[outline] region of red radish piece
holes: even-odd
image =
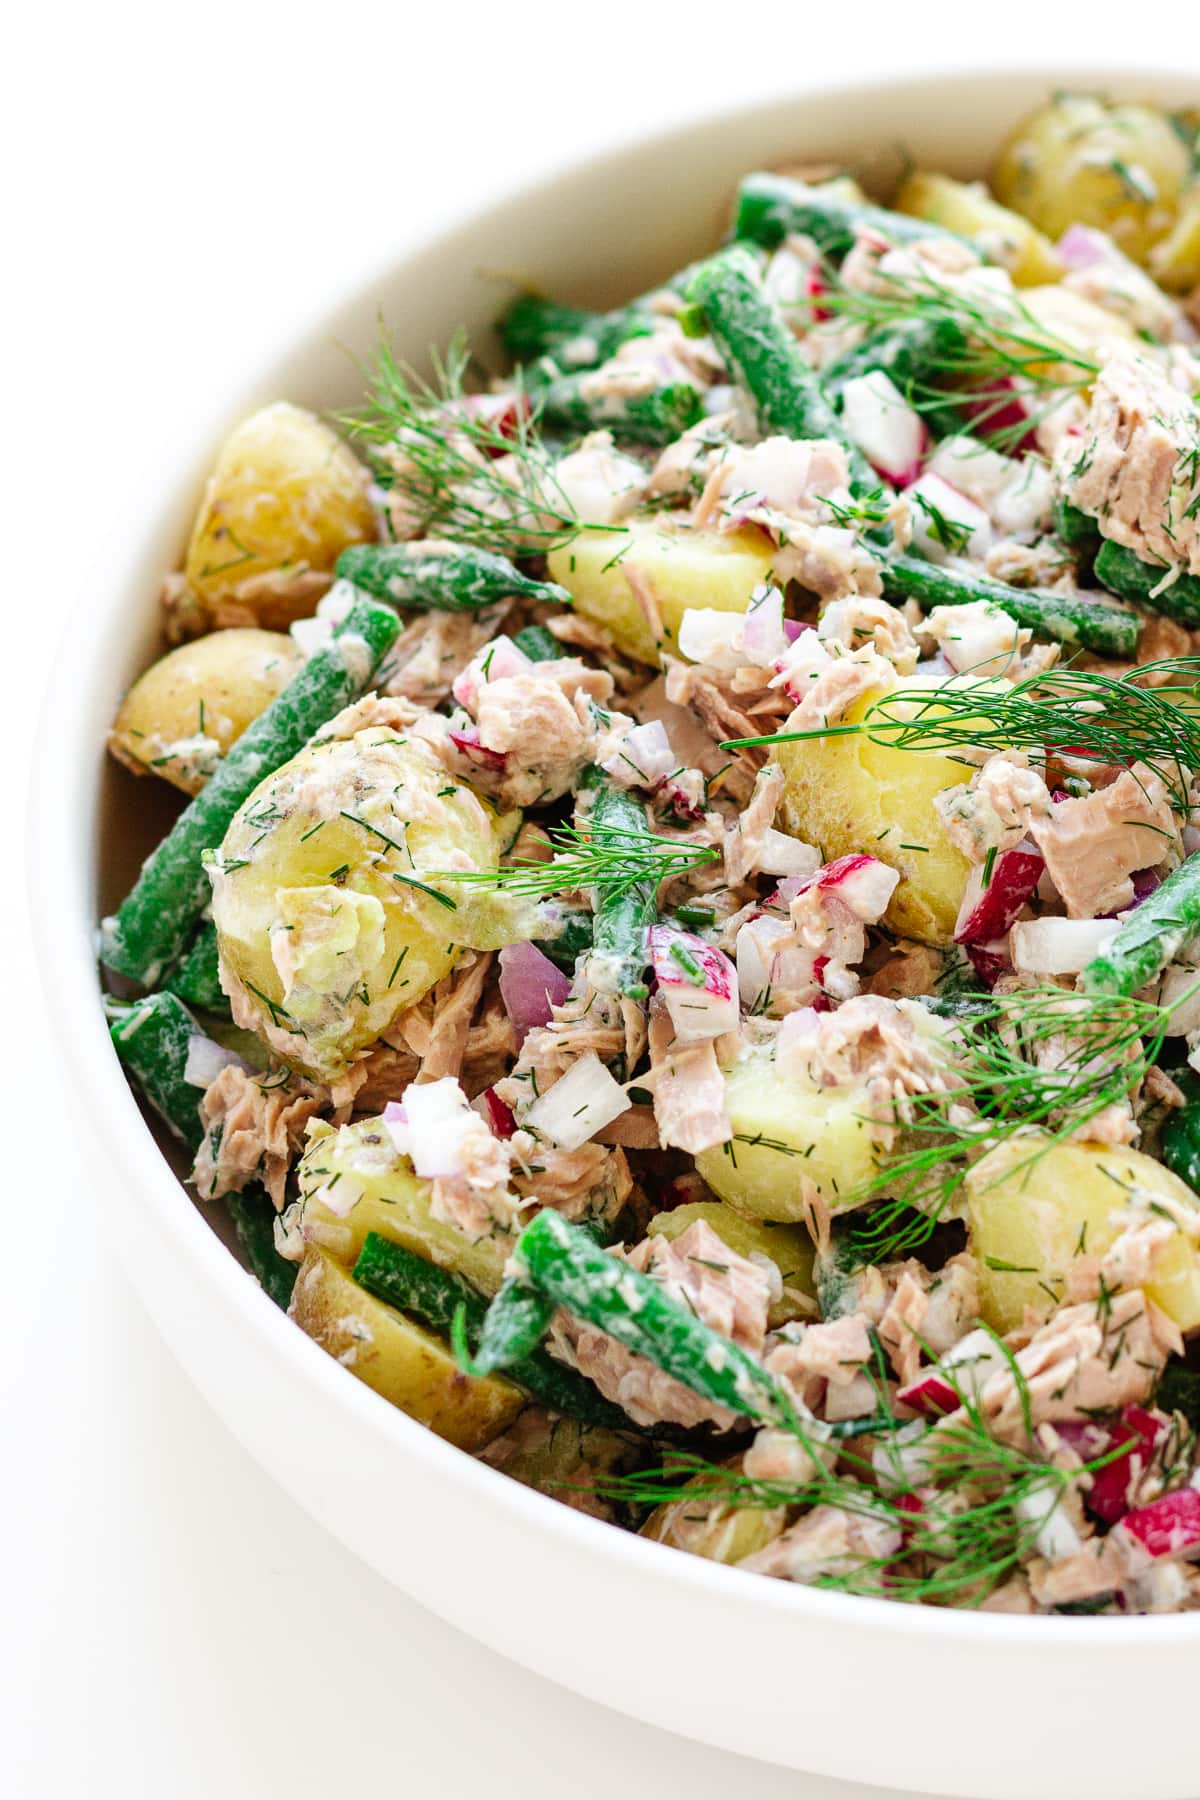
[[[862,922],[873,923],[882,916],[900,879],[899,873],[878,859],[866,854],[850,853],[819,869],[815,874],[800,882],[795,892],[802,892],[813,886],[835,898]]]
[[[1128,1405],[1122,1411],[1119,1422],[1112,1432],[1112,1448],[1123,1442],[1126,1446],[1125,1453],[1097,1470],[1092,1477],[1092,1487],[1085,1497],[1085,1502],[1090,1511],[1107,1524],[1114,1524],[1130,1512],[1130,1488],[1150,1464],[1155,1447],[1168,1428],[1168,1420],[1137,1405]]]
[[[990,388],[973,398],[967,392],[961,393],[956,402],[965,419],[981,423],[987,435],[1003,433],[1008,437],[1006,448],[1014,456],[1037,450],[1036,434],[1029,428],[1030,412],[1028,404],[1018,391],[1013,376],[998,377]]]
[[[1112,919],[1084,920],[1045,916],[1013,924],[1009,942],[1010,954],[1014,967],[1024,974],[1054,976],[1078,973],[1110,943],[1118,928]]]
[[[829,291],[828,285],[823,278],[818,267],[814,264],[809,271],[806,283],[806,292],[811,302],[811,317],[814,322],[825,322],[833,316],[831,310],[817,303],[821,295]]]
[[[550,1023],[552,1015],[551,1008],[563,1004],[570,990],[570,982],[567,976],[530,941],[503,947],[499,954],[499,985],[502,1001],[520,1044],[529,1030]]]
[[[1006,1364],[1005,1354],[989,1331],[978,1329],[967,1334],[935,1364],[921,1371],[912,1383],[899,1390],[897,1397],[902,1404],[922,1414],[954,1412],[967,1400],[976,1398],[988,1377]]]
[[[512,1110],[496,1093],[494,1088],[486,1088],[481,1096],[488,1122],[493,1133],[496,1137],[507,1140],[513,1136],[516,1130],[516,1118]]]
[[[1042,853],[1032,846],[1023,845],[995,856],[989,872],[986,864],[972,870],[967,882],[954,933],[955,941],[966,944],[985,944],[1004,937],[1035,890],[1045,865]]]
[[[1152,1558],[1189,1555],[1200,1552],[1200,1489],[1185,1487],[1167,1493],[1145,1506],[1126,1513],[1118,1528]]]
[[[912,539],[916,548],[934,562],[944,562],[949,556],[966,554],[982,561],[991,545],[992,531],[989,515],[971,499],[934,472],[927,472],[904,490],[912,505]]]
[[[789,643],[793,643],[806,631],[815,629],[810,623],[791,619],[785,619],[783,629]]]
[[[970,943],[965,946],[967,956],[980,979],[990,991],[1001,977],[1012,972],[1012,965],[1008,955],[1005,940],[1000,940],[985,944]]]
[[[496,751],[482,744],[477,731],[473,729],[469,731],[449,731],[449,739],[462,754],[486,769],[497,771],[502,771],[507,767],[508,753]]]
[[[716,1037],[737,1027],[739,1017],[738,974],[728,956],[695,934],[664,925],[652,926],[649,933],[649,952],[653,973],[680,1042],[699,1042]]]
[[[923,421],[884,372],[876,369],[846,382],[843,388],[842,422],[847,435],[884,479],[898,487],[908,486],[918,477],[931,440]]]

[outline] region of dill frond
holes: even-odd
[[[494,871],[442,872],[435,879],[485,885],[522,898],[541,899],[577,891],[590,891],[598,898],[616,899],[644,882],[659,884],[718,858],[716,848],[658,836],[607,828],[602,839],[593,839],[571,826],[548,830],[544,841],[556,852],[549,862],[524,857]]]

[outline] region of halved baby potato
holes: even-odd
[[[676,652],[678,627],[689,607],[745,613],[754,587],[769,578],[776,552],[761,533],[751,530],[723,533],[667,529],[659,521],[639,520],[621,530],[588,529],[547,558],[550,577],[571,592],[578,612],[610,631],[618,650],[655,667],[664,651]]]
[[[523,1394],[500,1376],[477,1378],[461,1372],[447,1344],[357,1285],[346,1269],[319,1247],[310,1246],[300,1268],[289,1310],[290,1317],[317,1343],[359,1379],[437,1435],[466,1450],[477,1451],[504,1430],[525,1404]]]
[[[1065,269],[1052,244],[1028,219],[997,203],[982,182],[961,183],[943,174],[916,170],[905,180],[893,204],[901,212],[927,220],[966,237],[974,238],[990,259],[1007,269],[1018,286],[1059,280]]]
[[[221,759],[254,720],[276,699],[303,663],[302,654],[289,635],[251,628],[228,628],[180,645],[155,662],[130,688],[117,714],[108,740],[111,753],[137,774],[157,774],[190,795],[198,792]]]
[[[811,1312],[811,1307],[804,1303],[815,1299],[814,1248],[807,1232],[800,1226],[748,1217],[722,1201],[691,1202],[653,1216],[647,1227],[647,1234],[672,1241],[699,1220],[705,1223],[733,1253],[748,1259],[763,1257],[776,1264],[783,1286],[782,1295],[771,1304],[768,1323],[773,1328]]]

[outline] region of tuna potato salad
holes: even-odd
[[[419,376],[382,345],[363,405],[329,421],[280,402],[243,421],[219,451],[182,563],[162,591],[166,652],[131,687],[108,739],[132,813],[159,778],[183,807],[99,935],[113,1045],[134,1084],[191,1158],[190,1180],[269,1297],[348,1371],[436,1434],[561,1502],[678,1549],[777,1579],[937,1606],[1115,1615],[1200,1608],[1200,188],[1195,119],[1064,94],[1018,125],[987,186],[916,170],[883,205],[835,166],[746,174],[724,244],[656,289],[603,314],[522,293],[498,321],[510,373],[490,376],[457,339]]]

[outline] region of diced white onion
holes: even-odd
[[[1010,956],[1014,966],[1020,972],[1043,975],[1076,974],[1106,948],[1120,927],[1115,920],[1076,920],[1053,917],[1044,917],[1018,923],[1012,927],[1009,940]]]
[[[529,1108],[524,1121],[530,1129],[568,1150],[578,1148],[614,1119],[627,1110],[631,1104],[627,1094],[593,1051],[578,1059],[560,1079]]]
[[[206,1089],[227,1067],[235,1066],[247,1071],[249,1066],[243,1057],[232,1051],[224,1048],[203,1034],[194,1034],[188,1041],[183,1078],[188,1085]]]

